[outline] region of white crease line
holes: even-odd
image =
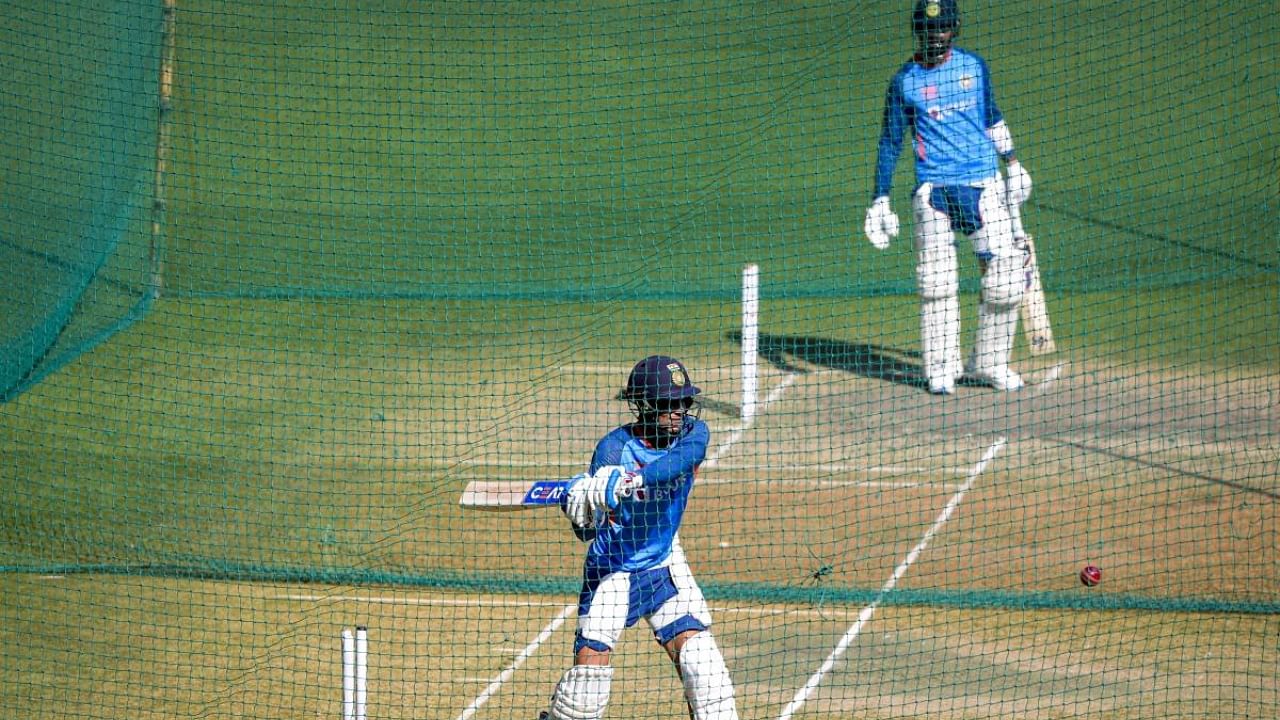
[[[505,668],[500,674],[491,680],[489,684],[463,711],[456,720],[467,720],[475,714],[514,674],[517,669],[530,657],[537,651],[577,608],[576,604],[565,605],[561,611],[539,634],[535,639],[520,652],[510,665]]]
[[[557,366],[556,371],[563,374],[573,373],[604,374],[626,376],[633,368],[629,366],[602,364],[569,364]],[[697,369],[698,378],[711,377],[720,377],[739,372],[739,367],[711,366]]]
[[[865,466],[843,463],[794,464],[786,465],[766,464],[736,463],[734,464],[717,464],[720,471],[734,471],[821,472],[834,473],[863,472],[885,474],[919,474],[931,472],[942,472],[959,476],[965,476],[969,468],[955,467],[931,467],[898,465],[878,466]],[[555,467],[569,469],[583,467],[581,463],[546,460],[533,460],[525,461],[505,459],[490,460],[480,459],[466,459],[431,467],[445,467],[451,465],[492,468],[498,470],[528,468],[551,468]],[[484,473],[483,478],[494,479],[493,473]],[[738,432],[744,428],[735,428],[734,432]],[[530,479],[523,476],[517,479]]]
[[[559,602],[539,602],[467,599],[372,596],[303,594],[285,594],[271,597],[275,600],[282,600],[312,602],[322,601],[343,602],[358,602],[372,604],[458,606],[469,607],[563,607]]]
[[[742,471],[740,472],[769,471],[790,473],[803,472],[844,473],[862,472],[880,474],[905,474],[916,475],[936,472],[965,477],[969,471],[969,467],[936,467],[893,465],[862,465],[842,463],[792,464],[788,465],[776,464],[754,464],[748,463],[736,464],[722,463],[717,467],[720,472]]]
[[[946,489],[952,489],[959,486],[955,483],[934,483],[923,481],[859,480],[803,479],[787,478],[763,480],[747,480],[730,477],[720,477],[712,479],[698,479],[698,485],[718,485],[727,484],[731,485],[763,487],[784,485],[789,486],[806,486],[822,488],[856,487],[898,489],[907,489],[919,487],[930,487]]]
[[[501,468],[505,467],[514,468],[541,467],[563,467],[568,468],[584,466],[582,462],[577,462],[546,460],[535,460],[523,461],[504,458],[498,459],[472,458],[443,461],[437,463],[427,463],[426,467],[446,467],[454,465],[465,466],[476,466]]]
[[[781,396],[796,380],[798,376],[794,373],[787,373],[782,380],[759,405],[755,414],[752,418],[731,432],[729,436],[704,462],[702,467],[707,470],[715,468],[719,461],[753,424],[755,418],[760,417],[772,403],[776,402]]]
[[[516,608],[539,607],[563,607],[562,603],[474,599],[418,598],[305,594],[274,595],[269,599],[302,602],[359,602],[369,604],[459,606],[470,607],[505,607]],[[725,606],[711,606],[715,614],[735,614],[761,616],[829,617],[834,614],[841,614],[847,611],[837,607],[820,610],[786,607],[762,608]],[[461,678],[469,682],[489,682],[491,678],[474,678]],[[518,649],[501,647],[494,652],[514,653]]]
[[[557,367],[557,371],[561,373],[582,373],[605,374],[618,374],[620,375],[628,373],[633,368],[619,365],[595,364],[573,364],[571,365],[562,365]]]
[[[901,563],[897,566],[889,579],[879,591],[875,600],[861,611],[856,622],[849,628],[828,657],[783,710],[778,720],[788,720],[802,707],[861,631],[864,625],[870,621],[884,597],[891,591],[948,520],[987,465],[1006,443],[1006,438],[1000,437],[986,450],[981,459],[972,469],[965,483],[953,496],[927,532]]]

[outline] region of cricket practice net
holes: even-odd
[[[911,2],[447,2],[73,0],[8,6],[0,22],[3,67],[0,201],[0,718],[536,718],[571,664],[584,546],[555,507],[474,508],[586,470],[597,440],[632,417],[620,393],[633,363],[656,352],[680,358],[698,387],[711,438],[679,537],[706,598],[741,718],[1248,718],[1280,716],[1280,281],[1275,104],[1280,21],[1265,3],[962,0],[959,45],[984,57],[1020,159],[1036,182],[1021,217],[1032,236],[1056,346],[1048,353],[1018,335],[1012,363],[1028,386],[1010,394],[962,380],[953,396],[931,396],[922,374],[909,153],[900,159],[891,198],[903,232],[882,252],[863,235],[888,80],[912,56]],[[606,717],[686,717],[682,680],[642,619],[618,644]],[[980,275],[967,238],[958,236],[963,344],[974,343]]]

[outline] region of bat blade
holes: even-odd
[[[1055,352],[1056,348],[1040,277],[1033,239],[1028,235],[1025,239],[1029,253],[1029,259],[1026,271],[1027,284],[1020,310],[1030,350],[1033,355],[1042,355]]]
[[[506,481],[492,481],[476,480],[468,483],[460,497],[459,504],[464,509],[487,511],[511,511],[558,506],[568,484],[568,480]]]
[[[1025,291],[1020,307],[1021,318],[1030,350],[1033,355],[1042,355],[1055,352],[1056,348],[1040,277],[1034,239],[1023,230],[1019,208],[1011,208],[1011,214],[1015,238],[1024,243],[1028,254],[1025,270]]]

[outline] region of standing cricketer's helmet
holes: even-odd
[[[700,393],[700,389],[693,384],[684,365],[677,358],[661,355],[653,355],[642,360],[633,367],[622,395],[641,421],[653,421],[658,413],[667,412],[677,408],[684,408],[687,414],[696,418],[700,409],[694,397]]]
[[[912,15],[912,30],[917,40],[921,59],[926,63],[935,63],[941,60],[950,49],[952,41],[960,33],[960,16],[956,0],[917,0]]]

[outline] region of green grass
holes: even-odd
[[[422,502],[433,505],[455,492],[461,468],[453,463],[508,437],[524,421],[545,425],[559,403],[608,399],[609,376],[604,392],[556,367],[625,363],[655,348],[678,354],[706,376],[737,372],[737,303],[620,302],[607,305],[483,302],[222,300],[161,301],[147,319],[6,405],[0,416],[0,443],[10,450],[0,470],[0,497],[11,518],[0,535],[4,563],[53,562],[264,561],[303,567],[360,566],[359,547],[390,535]],[[1144,373],[1275,375],[1276,282],[1267,280],[1138,292],[1050,295],[1061,354],[1099,367],[1142,368]],[[918,340],[913,297],[769,300],[762,304],[760,332],[765,341],[812,348],[806,358],[820,367],[846,368],[847,358],[821,356],[822,348],[874,346],[914,364]],[[734,407],[733,385],[702,380],[713,399]],[[352,524],[345,498],[379,509]],[[395,499],[415,476],[422,501]],[[973,328],[973,298],[965,298],[966,327]],[[334,533],[355,539],[344,555]]]
[[[769,3],[723,5],[707,2],[659,8],[618,6],[580,14],[568,6],[540,9],[461,3],[372,20],[364,10],[291,7],[289,34],[264,10],[231,32],[217,27],[228,7],[183,16],[176,122],[168,284],[178,294],[395,294],[440,297],[670,295],[692,282],[698,291],[730,296],[743,262],[759,262],[772,273],[773,287],[806,295],[911,291],[910,252],[875,253],[860,237],[885,84],[911,48],[896,3],[778,9]],[[1268,112],[1278,76],[1266,58],[1278,23],[1259,8],[1223,12],[1208,2],[1180,13],[1152,13],[1138,34],[1132,8],[1099,2],[1062,4],[1050,10],[975,7],[964,41],[992,61],[1001,103],[1037,184],[1027,223],[1041,239],[1047,283],[1063,290],[1124,288],[1280,269],[1275,199],[1276,137]],[[905,157],[898,175],[896,205],[906,220],[911,173]],[[1174,33],[1191,41],[1174,53],[1159,38]]]
[[[887,252],[874,251],[861,235],[886,81],[910,52],[906,2],[379,2],[255,3],[179,1],[161,298],[135,323],[108,337],[100,332],[138,309],[150,266],[149,176],[115,201],[101,193],[127,130],[153,132],[146,102],[107,104],[123,64],[100,60],[121,35],[96,6],[8,12],[0,22],[0,50],[13,77],[0,101],[5,128],[0,249],[3,341],[38,353],[22,330],[54,304],[76,309],[33,385],[0,406],[0,612],[13,654],[0,668],[11,706],[42,716],[336,715],[331,629],[359,617],[380,625],[377,700],[386,716],[456,716],[474,692],[510,658],[486,653],[533,635],[552,610],[483,605],[487,599],[571,598],[581,559],[557,514],[464,515],[455,499],[467,478],[538,478],[581,466],[601,430],[627,417],[616,393],[628,364],[655,350],[684,358],[704,392],[716,442],[736,442],[724,466],[707,469],[683,539],[712,602],[733,610],[718,617],[749,718],[781,707],[867,602],[884,602],[873,631],[859,639],[855,686],[912,701],[892,712],[974,717],[1033,709],[1056,717],[1244,715],[1275,709],[1274,652],[1274,402],[1280,346],[1276,14],[1260,3],[966,2],[963,44],[990,60],[1000,102],[1036,187],[1024,216],[1037,241],[1059,353],[1033,359],[1019,339],[1016,362],[1031,377],[1059,377],[1012,399],[972,387],[952,398],[930,398],[909,382],[868,372],[867,362],[919,365],[908,158],[900,164],[893,199],[905,232]],[[761,265],[764,391],[784,398],[738,437],[740,273],[747,262]],[[999,433],[1010,441],[893,594],[878,589],[954,492],[958,476]],[[532,670],[476,718],[536,714],[559,668],[537,656]],[[976,271],[962,251],[966,346],[975,327]],[[1073,579],[1082,559],[1106,564],[1106,583],[1086,591]],[[159,46],[128,56],[150,86]],[[158,3],[128,26],[153,38]],[[150,176],[151,148],[126,160]],[[412,602],[380,605],[369,598],[399,592]],[[294,601],[301,582],[322,601]],[[99,271],[88,262],[118,240]]]

